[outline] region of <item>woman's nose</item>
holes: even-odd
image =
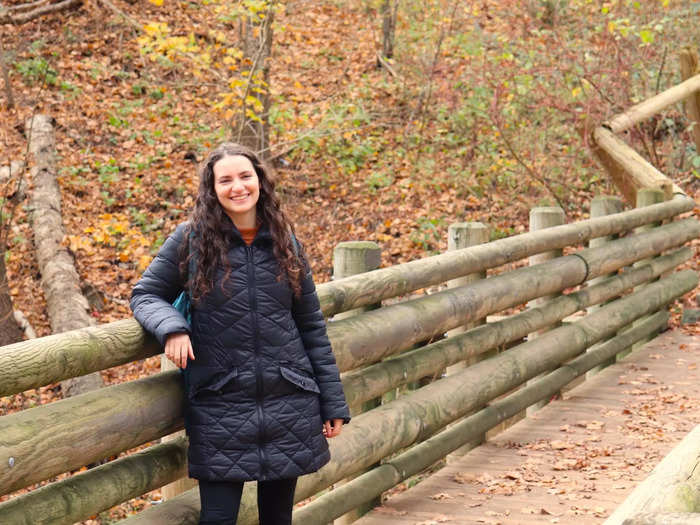
[[[238,192],[243,190],[244,186],[241,179],[239,178],[235,178],[232,182],[231,189],[234,192]]]

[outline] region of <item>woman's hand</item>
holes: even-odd
[[[333,419],[332,422],[330,420],[326,420],[323,425],[322,434],[327,438],[337,437],[340,433],[343,425],[343,419]]]
[[[189,335],[186,333],[174,333],[167,336],[165,347],[165,354],[174,364],[180,368],[186,368],[188,355],[191,360],[195,359],[191,342]]]

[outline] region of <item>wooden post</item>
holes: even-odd
[[[197,486],[198,484],[197,480],[186,476],[166,485],[161,488],[161,495],[164,501],[170,499],[180,494]],[[163,354],[161,357],[161,371],[163,372],[179,368]],[[161,438],[161,443],[164,443],[181,438],[185,436],[185,431],[181,430],[173,434],[168,435]]]
[[[696,91],[684,100],[684,106],[688,120],[694,123],[693,132],[697,152],[700,154],[700,91]],[[684,81],[700,73],[700,68],[698,64],[698,54],[690,48],[682,49],[680,54],[681,76]]]
[[[623,211],[623,201],[617,197],[611,196],[598,196],[593,199],[591,203],[591,218],[609,215]],[[597,247],[605,244],[616,238],[618,235],[611,235],[592,239],[589,242],[589,247]],[[589,378],[597,373],[605,367],[615,362],[614,358],[593,368],[587,372],[586,378]],[[589,287],[594,285],[604,280],[612,274],[598,277],[589,280],[585,285]],[[605,303],[600,304],[591,306],[586,309],[587,313],[591,314]],[[595,345],[586,350],[589,351],[593,350],[599,345]]]
[[[489,241],[489,234],[487,226],[480,222],[450,224],[448,231],[448,251],[461,249],[485,243]],[[455,450],[446,457],[448,463],[457,460],[484,441],[484,436],[482,435]],[[463,286],[482,279],[486,278],[486,270],[481,271],[446,282],[449,288]],[[446,368],[446,375],[452,375],[472,364],[486,357],[488,354],[483,354],[457,363]],[[462,333],[471,328],[485,323],[485,317],[470,322],[463,326],[448,331],[446,336],[451,337]]]
[[[489,237],[488,228],[480,222],[472,222],[470,223],[456,223],[449,226],[448,231],[448,251],[451,251],[481,244],[488,242]],[[467,275],[463,277],[451,280],[447,282],[448,288],[452,288],[466,285],[486,277],[486,270]],[[463,326],[451,330],[446,333],[448,337],[462,333],[470,328],[483,324],[485,321],[485,317],[468,323]],[[476,358],[468,361],[454,364],[445,370],[448,375],[453,374],[480,359]]]
[[[565,215],[563,209],[556,207],[537,207],[530,210],[529,220],[530,224],[529,229],[532,232],[564,224],[565,220]],[[534,265],[562,256],[562,250],[558,249],[534,255],[529,257],[529,265]],[[558,294],[546,296],[533,300],[528,303],[528,307],[541,305]],[[539,401],[527,409],[527,415],[530,415],[548,403],[545,401]],[[532,340],[540,334],[561,324],[562,323],[558,323],[551,326],[528,335],[528,340]],[[537,381],[538,377],[530,381]]]
[[[654,188],[643,188],[637,191],[636,202],[636,207],[640,208],[663,202],[667,199],[664,191]],[[621,360],[632,352],[640,347],[653,338],[644,339],[636,343],[629,348],[622,351],[616,357],[617,361]],[[660,226],[660,222],[637,227],[634,231],[637,233],[648,231],[656,227]],[[643,259],[633,264],[636,268],[650,259]],[[635,326],[646,319],[646,316],[634,322],[631,326]],[[634,287],[635,292],[641,289],[649,283]]]
[[[333,279],[335,280],[377,269],[381,262],[381,248],[376,243],[368,241],[353,241],[339,243],[335,248],[333,254]],[[347,525],[355,521],[374,507],[381,504],[381,498],[377,497],[357,507],[332,522],[337,525]],[[353,417],[361,413],[375,408],[381,404],[381,397],[350,407],[350,412]],[[357,308],[349,311],[336,314],[334,319],[338,320],[350,317],[359,313],[377,308],[380,304],[375,304]],[[356,474],[357,475],[339,482],[334,486],[341,486],[365,472],[379,465],[378,463]]]
[[[333,279],[336,280],[358,274],[364,273],[379,268],[381,261],[381,249],[375,242],[367,241],[351,241],[349,242],[341,242],[334,248],[333,257]],[[339,313],[335,315],[334,320],[340,320],[365,311],[375,309],[379,305],[370,305]]]

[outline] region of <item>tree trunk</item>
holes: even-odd
[[[271,103],[269,83],[270,79],[270,62],[273,34],[273,27],[275,1],[270,1],[263,20],[248,15],[241,23],[241,40],[244,56],[243,62],[250,64],[241,108],[234,126],[234,136],[236,141],[259,153],[265,159],[269,159],[269,115]],[[248,100],[251,97],[257,98],[262,106],[256,108],[254,102]]]
[[[393,58],[394,51],[395,33],[399,0],[383,0],[381,5],[382,19],[382,54],[384,58],[389,59]]]
[[[13,313],[13,309],[12,300],[9,289],[5,261],[5,247],[0,245],[0,347],[22,340],[22,331],[16,322]]]
[[[4,84],[6,100],[7,100],[7,109],[12,109],[14,106],[14,98],[11,84],[9,76],[8,59],[7,55],[4,50],[2,46],[2,42],[0,42],[0,68],[2,75]]]
[[[13,310],[12,298],[9,289],[9,281],[7,276],[6,259],[7,241],[11,224],[2,218],[8,209],[0,205],[0,346],[8,345],[22,340],[24,331]],[[17,183],[7,197],[7,202],[13,207],[24,199],[27,185],[23,176],[25,167],[23,162],[15,161],[10,161],[8,165],[0,166],[0,185],[4,185],[9,188],[14,182],[13,177],[17,177]],[[5,59],[2,48],[0,46],[0,65],[3,69],[3,74],[7,73]],[[12,103],[12,98],[8,76],[5,80],[9,107]]]
[[[88,302],[81,292],[79,277],[75,268],[73,258],[62,244],[65,234],[61,213],[61,195],[56,179],[55,152],[55,141],[51,118],[45,115],[37,115],[26,121],[29,150],[34,162],[31,172],[33,187],[30,204],[32,225],[37,262],[42,276],[42,288],[45,295],[52,332],[57,333],[84,327],[96,324],[90,315]],[[74,395],[101,387],[104,383],[98,371],[83,377],[67,379],[61,383],[64,396]]]

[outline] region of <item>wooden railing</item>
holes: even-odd
[[[394,457],[295,512],[322,524],[424,468],[533,403],[547,397],[578,376],[665,325],[664,305],[697,286],[696,273],[684,270],[603,306],[580,320],[552,330],[399,397],[358,416],[331,445],[333,460],[317,473],[301,478],[295,495],[302,500],[390,456]],[[445,367],[514,342],[590,306],[604,302],[671,270],[691,257],[689,248],[677,248],[700,235],[700,223],[691,217],[532,266],[509,271],[456,288],[450,288],[328,323],[328,331],[352,407],[427,376],[439,376]],[[177,371],[170,371],[0,417],[0,486],[5,494],[152,441],[182,428],[182,394]],[[326,314],[351,309],[543,252],[665,221],[692,209],[693,200],[680,196],[663,203],[513,237],[319,285],[318,289]],[[184,476],[186,441],[180,437],[0,503],[1,523],[72,523]],[[0,395],[7,395],[156,354],[161,351],[132,319],[10,345],[0,349]],[[446,331],[545,295],[556,293],[642,261],[647,263],[519,313],[406,352],[417,343],[440,338]],[[197,523],[198,498],[196,488],[131,518],[129,522],[158,523]],[[255,518],[254,498],[245,496],[239,523],[251,523]],[[551,369],[557,369],[524,388],[485,407],[489,402]],[[623,328],[647,314],[655,314],[643,324],[616,335]],[[469,413],[468,419],[439,432]],[[591,353],[585,349],[608,338]]]
[[[638,161],[621,154],[612,130],[649,113],[648,105],[640,105],[617,124],[596,130],[599,152],[617,171],[626,194],[649,195],[665,202],[527,233],[325,283],[317,288],[326,317],[355,310],[328,323],[328,331],[354,418],[340,436],[330,441],[332,460],[318,472],[299,479],[295,499],[307,499],[344,479],[343,483],[295,511],[295,523],[328,523],[465,445],[483,439],[484,433],[539,401],[549,398],[563,387],[662,329],[668,321],[665,305],[697,286],[698,276],[690,270],[667,274],[691,257],[691,250],[681,245],[700,236],[700,224],[695,218],[672,219],[693,209],[695,203],[667,180],[654,179],[645,190],[640,173],[653,174]],[[178,371],[169,371],[0,417],[0,494],[6,494],[160,439],[182,428],[182,394]],[[0,503],[0,523],[73,523],[186,476],[186,439],[181,437],[148,448]],[[158,354],[162,351],[132,319],[0,347],[0,397]],[[197,523],[199,499],[196,487],[130,518],[123,523]],[[497,273],[495,268],[534,255],[563,249],[569,253],[528,267]],[[254,484],[245,489],[238,523],[256,522]],[[489,270],[494,274],[459,286],[443,287],[444,283]],[[700,76],[684,83],[680,94],[697,93]],[[522,310],[479,325],[485,318],[514,307]],[[440,288],[435,293],[396,298],[427,287]],[[584,248],[585,243],[613,236],[603,244]],[[384,302],[391,303],[365,312],[356,309]],[[664,100],[680,100],[679,90],[674,89]],[[533,307],[532,301],[546,296],[548,300]],[[466,368],[452,367],[467,360]]]

